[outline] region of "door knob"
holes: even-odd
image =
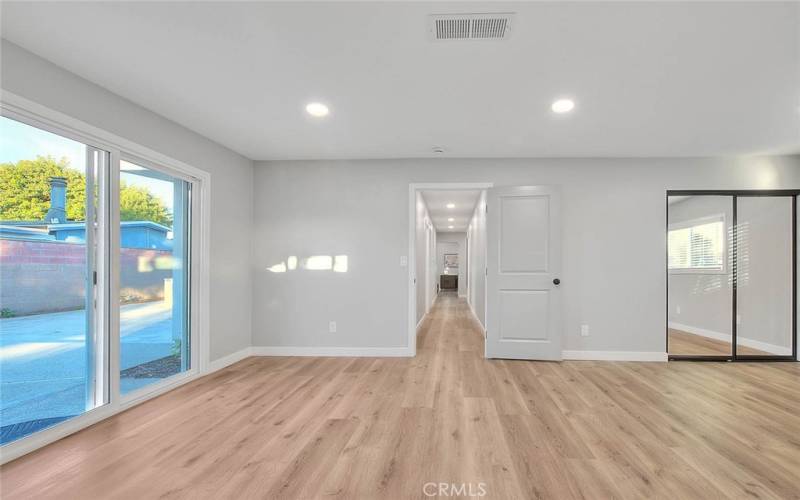
[[[561,281],[559,281],[561,280],[557,278],[553,280],[553,284],[555,285],[559,285]]]

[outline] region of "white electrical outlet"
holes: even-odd
[[[676,314],[680,315],[681,313],[681,309],[680,305],[677,305],[676,308]]]
[[[587,324],[583,324],[582,323],[580,332],[581,336],[586,337],[590,336],[589,335],[589,325]]]
[[[402,256],[400,256],[400,266],[402,267],[406,267],[408,264],[408,257],[404,255]]]
[[[329,333],[336,333],[337,331],[337,325],[336,321],[330,321],[329,324]]]

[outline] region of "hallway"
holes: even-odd
[[[416,358],[338,358],[252,357],[124,412],[0,468],[3,498],[154,498],[339,498],[343,499],[422,498],[445,482],[446,491],[486,492],[485,498],[718,498],[722,497],[797,498],[796,472],[800,466],[800,404],[796,397],[800,383],[800,367],[789,363],[636,363],[573,361],[558,363],[484,360],[481,332],[463,299],[449,293],[439,297],[421,327]]]

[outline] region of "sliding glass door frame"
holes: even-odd
[[[87,195],[97,193],[95,203],[87,203],[86,243],[94,252],[87,250],[87,285],[91,285],[92,294],[87,291],[87,305],[94,304],[90,319],[95,351],[94,362],[86,365],[93,383],[86,383],[86,394],[91,396],[95,404],[83,414],[6,444],[0,447],[0,464],[7,462],[196,378],[209,371],[209,301],[210,208],[209,199],[211,178],[208,173],[131,141],[9,92],[3,92],[0,102],[0,115],[43,130],[83,143],[87,146]],[[120,392],[120,210],[120,163],[125,157],[188,182],[189,216],[186,232],[190,246],[187,253],[190,259],[188,282],[189,299],[188,308],[189,344],[190,359],[186,370],[122,396]],[[95,151],[107,152],[94,172],[89,158]]]
[[[109,285],[108,272],[111,254],[109,230],[108,226],[110,205],[109,200],[109,169],[112,154],[106,150],[87,144],[86,149],[87,168],[86,175],[86,219],[85,240],[87,251],[87,280],[86,284],[87,296],[87,321],[86,362],[87,375],[86,402],[93,401],[93,405],[87,403],[87,412],[111,401],[108,352],[110,342],[110,314],[108,297],[111,292]],[[91,335],[95,338],[87,338]]]
[[[201,233],[199,218],[193,215],[201,211],[200,199],[192,194],[199,188],[199,180],[179,170],[126,151],[120,152],[119,161],[114,162],[113,175],[115,179],[114,188],[119,189],[120,165],[121,161],[126,161],[185,181],[189,187],[186,194],[188,198],[188,223],[183,231],[189,244],[187,250],[188,286],[189,302],[187,306],[188,326],[189,332],[188,345],[181,345],[181,367],[182,371],[160,381],[123,395],[120,389],[120,368],[119,363],[121,351],[121,338],[118,333],[112,341],[114,349],[110,356],[117,362],[116,367],[112,367],[112,392],[123,404],[140,399],[155,390],[169,386],[177,379],[192,378],[201,372],[196,367],[201,366],[200,349],[194,348],[200,344],[194,328],[201,320],[196,307],[192,307],[195,302],[195,294],[202,292],[196,285],[200,280],[200,268],[194,264],[193,258],[200,250],[200,242],[196,235]],[[116,211],[114,215],[112,241],[117,245],[114,249],[115,289],[120,290],[120,227],[119,203],[114,203]],[[115,332],[120,332],[120,307],[119,300],[113,300],[115,312]],[[119,193],[115,192],[115,200],[119,200]]]
[[[730,196],[732,200],[732,213],[730,247],[731,254],[732,296],[731,332],[731,353],[727,355],[668,355],[668,360],[707,361],[796,361],[798,352],[797,339],[798,289],[798,202],[799,190],[668,190],[665,197],[666,219],[665,235],[669,233],[669,197],[674,196]],[[791,288],[792,296],[791,305],[792,309],[791,326],[791,355],[746,355],[737,353],[737,334],[738,324],[737,320],[738,256],[738,197],[786,197],[791,199],[791,230],[792,252],[791,257],[792,269]],[[665,313],[666,324],[665,333],[665,350],[669,354],[669,252],[667,247],[665,263],[666,280]]]

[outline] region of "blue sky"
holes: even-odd
[[[58,161],[62,158],[67,158],[72,168],[81,171],[85,170],[85,146],[80,143],[21,123],[4,117],[0,119],[0,163],[7,162],[15,162],[22,159],[34,159],[38,155],[55,157]]]
[[[0,117],[0,163],[10,162],[14,163],[23,159],[34,159],[38,156],[51,156],[59,160],[65,157],[69,162],[70,168],[83,172],[85,171],[85,145],[81,143],[22,123],[5,117]],[[173,186],[171,182],[149,178],[123,171],[121,178],[126,184],[139,186],[147,188],[153,195],[161,199],[171,213],[173,208]]]

